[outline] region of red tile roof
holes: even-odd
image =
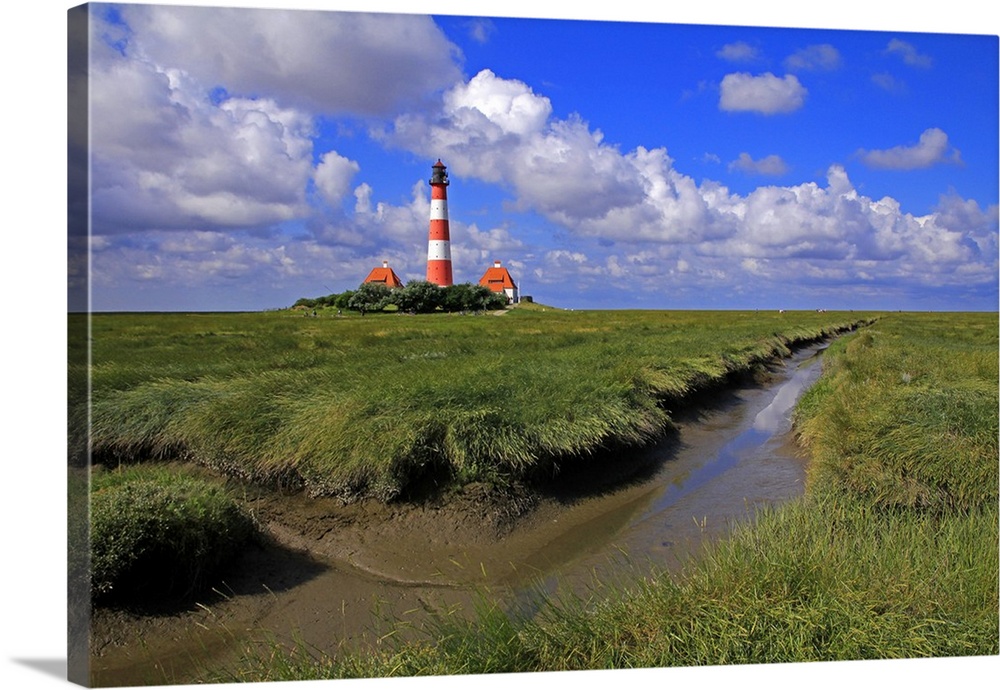
[[[366,283],[385,283],[387,287],[394,288],[402,287],[403,283],[393,270],[388,266],[388,262],[383,262],[383,266],[374,268],[372,270],[363,282]]]
[[[479,284],[487,287],[494,292],[501,292],[506,289],[516,289],[516,285],[507,269],[501,266],[499,261],[495,261],[493,266],[488,269],[480,280]]]

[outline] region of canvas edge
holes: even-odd
[[[89,69],[90,5],[84,4],[67,9],[67,282],[68,286],[67,343],[67,450],[68,466],[67,489],[67,680],[87,687],[91,685],[90,653],[91,601],[90,591],[89,448],[89,411],[90,387],[90,310],[90,290]]]

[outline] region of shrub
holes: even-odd
[[[255,532],[252,522],[224,487],[185,473],[158,468],[141,467],[94,476],[91,500],[92,595],[97,599],[124,600],[186,596],[200,587],[244,546]]]
[[[349,309],[350,301],[353,296],[355,291],[349,290],[337,295],[333,302],[333,306],[339,309]]]
[[[401,311],[420,313],[428,313],[436,311],[441,305],[444,293],[441,287],[429,281],[410,281],[405,287],[393,291],[392,302],[396,304]]]
[[[364,283],[355,291],[348,301],[348,307],[353,310],[359,311],[363,314],[369,311],[381,311],[389,304],[392,290],[382,283]]]
[[[470,311],[479,311],[489,309],[499,309],[506,306],[506,298],[502,295],[497,295],[484,286],[467,283],[453,285],[445,289],[442,305],[445,311],[453,312]]]

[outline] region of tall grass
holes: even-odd
[[[198,477],[189,471],[161,466],[142,466],[93,474],[90,501],[91,589],[95,600],[104,602],[152,601],[161,605],[173,599],[179,600],[203,586],[215,572],[240,551],[255,534],[253,522],[227,490],[216,482]]]
[[[893,314],[832,348],[824,375],[797,409],[797,425],[813,456],[807,493],[799,500],[762,512],[752,524],[740,525],[728,539],[712,545],[679,577],[663,573],[598,589],[587,599],[568,593],[543,599],[532,616],[509,610],[487,598],[473,616],[441,615],[432,620],[424,638],[369,652],[331,654],[269,648],[282,659],[284,677],[267,676],[259,654],[251,654],[237,674],[240,679],[453,674],[914,657],[993,655],[998,654],[998,485],[997,314]]]
[[[936,511],[971,508],[997,499],[997,388],[998,376],[996,315],[925,314],[906,318],[886,319],[848,343],[823,383],[807,394],[800,407],[799,426],[803,439],[813,448],[816,456],[810,482],[821,487],[844,487],[871,506],[908,508]]]
[[[317,495],[397,497],[429,472],[445,480],[512,481],[575,459],[606,445],[643,443],[662,433],[669,423],[670,411],[695,391],[782,354],[795,342],[814,339],[858,324],[872,315],[840,313],[666,312],[578,312],[515,310],[502,317],[372,315],[361,318],[306,318],[281,312],[257,314],[93,314],[92,444],[95,460],[108,464],[167,458],[190,459],[254,481],[300,485]]]

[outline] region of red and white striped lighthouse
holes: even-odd
[[[453,282],[450,244],[449,223],[446,188],[449,184],[445,165],[439,160],[432,167],[432,175],[429,182],[431,186],[430,217],[428,242],[427,281],[443,287],[451,286]]]

